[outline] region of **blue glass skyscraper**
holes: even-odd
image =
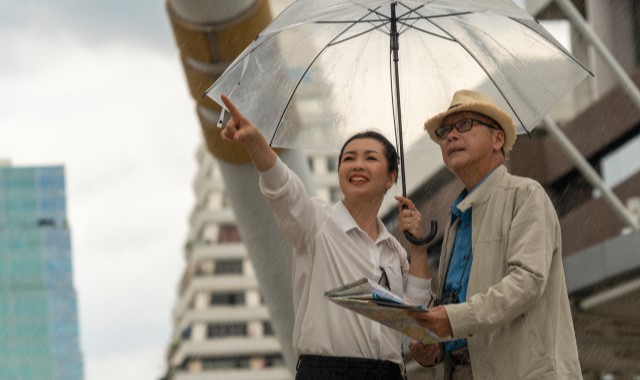
[[[66,217],[66,206],[64,168],[60,166],[22,168],[0,167],[0,379],[31,380],[81,380],[83,376],[83,363],[79,345],[78,316],[75,291],[73,286],[70,235]]]

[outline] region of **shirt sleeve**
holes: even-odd
[[[261,190],[265,195],[272,194],[276,192],[285,186],[288,180],[289,176],[288,169],[284,162],[278,157],[275,164],[271,168],[266,171],[260,172],[260,186]]]
[[[303,247],[309,247],[320,227],[327,218],[326,205],[309,197],[303,184],[299,177],[292,171],[278,158],[273,167],[266,171],[260,173],[260,189],[273,212],[280,229],[287,239],[300,251],[309,251]]]
[[[405,292],[405,297],[415,304],[428,305],[435,299],[435,295],[432,290],[431,283],[431,279],[426,279],[418,277],[408,274]]]
[[[470,296],[465,303],[445,305],[455,338],[461,338],[480,333],[488,332],[528,311],[544,292],[554,252],[555,239],[559,238],[554,231],[558,223],[557,214],[543,188],[537,184],[528,186],[520,191],[508,233],[505,253],[496,256],[506,258],[507,273],[501,281],[490,287],[486,292]]]

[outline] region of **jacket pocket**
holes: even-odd
[[[552,348],[545,347],[537,329],[534,327],[531,315],[526,314],[523,316],[525,324],[526,338],[528,344],[529,350],[528,360],[522,361],[525,366],[521,369],[525,370],[521,374],[523,379],[525,378],[536,379],[544,377],[554,372],[553,360],[549,357],[548,353]]]

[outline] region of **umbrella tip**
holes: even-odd
[[[225,111],[225,107],[222,107],[221,110],[219,118],[217,123],[217,127],[221,128],[223,124],[224,117]]]

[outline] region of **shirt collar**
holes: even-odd
[[[468,210],[474,204],[482,203],[488,198],[491,193],[491,191],[494,187],[504,176],[506,172],[506,168],[503,164],[490,171],[468,194],[465,188],[452,204],[452,214],[458,216],[456,212],[459,210],[460,215]]]
[[[334,212],[338,223],[345,233],[351,230],[356,229],[364,233],[365,233],[357,224],[348,210],[342,201],[336,203],[333,207]],[[390,239],[392,236],[387,229],[380,219],[378,217],[377,221],[378,227],[379,232],[378,237],[375,243],[377,244],[383,241]]]
[[[333,207],[337,222],[344,231],[347,232],[355,228],[359,228],[357,224],[346,207],[342,201],[338,201]]]
[[[461,193],[458,196],[453,202],[451,206],[452,220],[452,222],[456,218],[461,218],[465,212],[471,211],[468,209],[463,211],[459,209],[458,210],[458,205],[465,199],[468,194],[467,190],[463,189]]]

